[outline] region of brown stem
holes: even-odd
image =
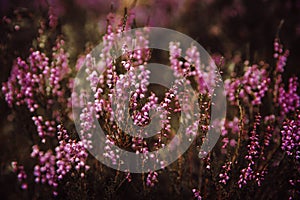
[[[243,119],[244,115],[244,110],[241,104],[240,99],[238,96],[238,94],[239,94],[242,87],[243,86],[239,87],[236,95],[237,97],[237,101],[239,109],[240,116],[239,121],[239,128],[238,137],[237,146],[235,150],[234,156],[232,158],[232,164],[234,164],[238,155],[238,152],[240,147],[242,131],[243,131],[244,127]]]

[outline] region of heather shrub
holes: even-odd
[[[50,6],[46,15],[41,17],[32,46],[25,55],[14,58],[9,77],[2,84],[3,98],[10,109],[11,114],[7,118],[14,125],[11,145],[17,149],[9,163],[9,171],[15,174],[22,198],[35,199],[47,199],[51,198],[66,199],[150,199],[154,198],[171,199],[280,199],[299,199],[300,177],[300,110],[299,81],[296,75],[289,77],[284,82],[289,53],[280,40],[279,35],[274,33],[273,60],[269,64],[265,61],[254,62],[246,59],[232,68],[232,61],[219,54],[213,54],[208,70],[203,70],[204,61],[200,59],[200,52],[193,43],[186,49],[176,40],[169,43],[169,52],[156,52],[149,47],[148,26],[138,32],[134,42],[137,49],[131,50],[130,45],[134,38],[128,38],[118,47],[115,42],[125,32],[136,28],[144,6],[123,11],[121,16],[112,12],[105,17],[106,25],[93,36],[102,42],[103,47],[99,53],[100,61],[96,63],[93,49],[97,44],[92,40],[79,55],[70,41],[70,35],[61,33],[63,22],[58,9]],[[185,136],[193,139],[189,148],[173,164],[165,165],[166,158],[159,157],[155,152],[171,143],[179,129],[181,123]],[[169,66],[176,80],[172,89],[150,83],[151,72],[148,67],[150,62],[163,59]],[[142,173],[133,173],[129,170],[124,170],[127,164],[118,148],[134,153],[140,156],[144,163],[153,162],[159,170],[146,170]],[[211,122],[214,88],[223,84],[227,101],[226,118]],[[200,152],[210,129],[220,126],[221,135],[215,146],[211,146],[212,151]],[[74,90],[79,84],[76,76],[80,73],[84,74],[88,89],[94,93],[91,97],[85,90]],[[104,148],[103,157],[114,169],[102,164],[96,156],[91,154],[90,149]],[[188,84],[196,94],[195,104],[191,104],[188,94],[185,90],[175,90]],[[154,115],[159,120],[153,125],[159,130],[154,136],[144,139],[151,132],[145,127],[152,122]],[[105,140],[98,146],[95,122],[98,122],[105,134]],[[93,0],[86,4],[80,1],[75,1],[88,7],[93,4]],[[127,134],[134,131],[134,126],[139,127],[136,135]],[[114,52],[120,52],[121,56],[113,58]],[[190,118],[196,119],[193,124],[187,123]],[[5,23],[10,24],[9,18],[4,18]],[[222,77],[215,75],[219,69]],[[173,4],[167,1],[165,7]],[[190,111],[195,110],[200,111],[195,114]],[[168,148],[177,148],[176,144]]]

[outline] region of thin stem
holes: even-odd
[[[232,158],[232,164],[234,164],[238,155],[239,147],[240,149],[241,138],[242,132],[244,128],[244,124],[243,120],[244,114],[244,110],[241,104],[240,99],[238,96],[243,86],[242,85],[238,88],[237,92],[236,97],[238,105],[240,115],[239,119],[239,123],[238,127],[239,125],[238,137],[237,146],[235,150],[234,156]]]

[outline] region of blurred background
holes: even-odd
[[[152,1],[140,0],[111,1],[97,0],[45,0],[37,1],[1,0],[0,7],[1,24],[0,28],[1,62],[1,81],[5,80],[9,73],[13,59],[18,56],[24,57],[29,53],[28,49],[32,46],[32,42],[38,35],[39,20],[48,18],[49,12],[53,12],[58,18],[58,25],[54,34],[64,34],[70,50],[71,57],[74,61],[80,53],[84,53],[88,46],[98,44],[106,27],[106,15],[110,12],[118,13],[122,17],[125,6],[134,12],[137,26],[143,26],[147,25],[164,27],[183,32],[196,40],[211,54],[218,54],[236,63],[242,62],[247,59],[253,64],[263,60],[273,65],[273,44],[274,38],[278,34],[286,49],[290,49],[290,55],[288,61],[287,76],[294,72],[299,75],[300,51],[300,0],[254,0],[250,2],[245,0],[231,0],[227,1],[215,0],[203,0],[199,1],[193,0],[156,0]]]

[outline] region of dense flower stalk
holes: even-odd
[[[194,193],[194,198],[198,200],[202,200],[202,198],[200,194],[200,191],[196,189],[192,189],[193,195]]]
[[[248,163],[247,167],[242,169],[241,172],[238,183],[238,185],[240,188],[244,185],[246,185],[248,181],[254,180],[257,181],[258,186],[262,185],[261,184],[261,180],[263,180],[264,172],[260,173],[259,172],[255,172],[255,162],[256,160],[259,156],[261,147],[259,141],[259,136],[257,132],[258,131],[258,127],[260,124],[261,117],[258,113],[258,115],[256,115],[255,121],[253,126],[253,130],[251,131],[250,142],[247,147],[248,151],[247,156],[246,154],[245,158],[248,162]]]
[[[300,107],[300,97],[297,92],[298,85],[299,85],[297,77],[293,77],[289,79],[288,91],[287,89],[287,92],[284,88],[284,84],[279,87],[279,92],[278,101],[279,107],[280,105],[281,114],[283,117],[291,112],[293,112],[295,109]]]
[[[149,172],[147,177],[146,184],[147,186],[152,187],[158,182],[157,177],[158,179],[158,173],[154,171],[155,172],[150,171],[152,172]]]
[[[281,129],[282,141],[281,147],[287,154],[287,155],[295,157],[298,161],[300,158],[300,115],[299,110],[295,115],[295,119],[287,119],[283,124],[282,131]]]
[[[18,163],[14,161],[14,162],[11,163],[13,171],[19,175],[17,175],[18,179],[18,180],[21,184],[21,188],[25,190],[26,189],[28,189],[28,185],[26,181],[27,181],[27,174],[24,169],[24,166],[23,165],[19,165]]]
[[[230,179],[229,174],[231,170],[232,164],[232,163],[233,162],[229,161],[225,163],[222,167],[223,172],[219,174],[219,178],[220,178],[219,182],[225,185],[226,185],[229,179]]]
[[[236,92],[240,86],[241,87],[240,92],[237,96],[242,99],[246,104],[259,105],[262,103],[262,99],[265,95],[265,94],[268,89],[268,84],[270,83],[270,79],[266,70],[266,69],[262,68],[257,65],[252,65],[254,66],[247,67],[247,69],[243,76],[232,81],[229,79],[225,80],[225,88],[229,99],[231,104],[235,105],[237,104],[236,93]]]

